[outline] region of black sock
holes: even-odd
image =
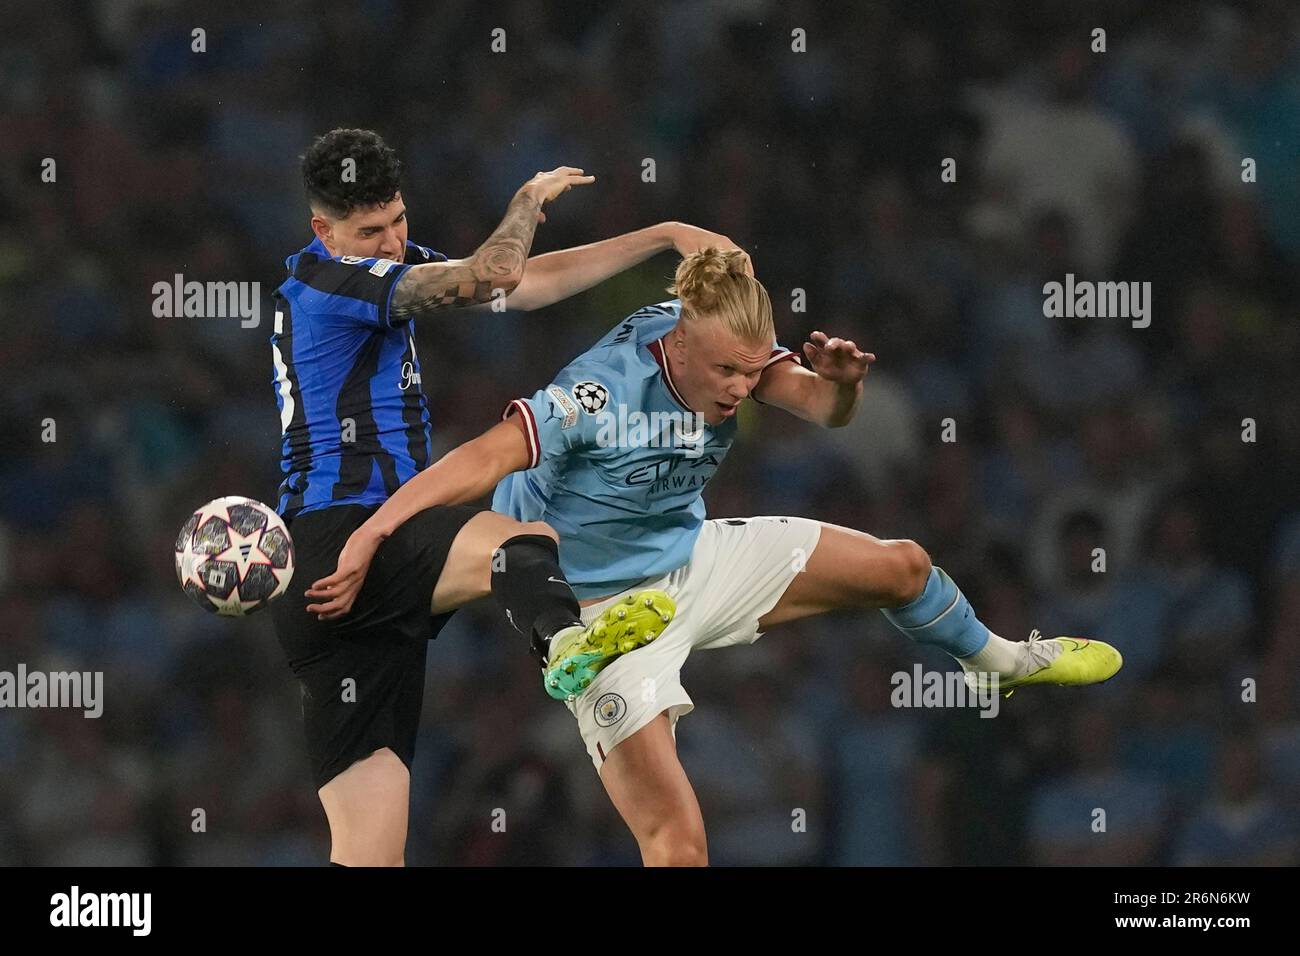
[[[579,604],[559,565],[557,544],[549,536],[526,534],[513,537],[504,542],[493,557],[491,591],[513,628],[529,638],[531,650],[546,660],[550,638],[561,629],[581,623]]]

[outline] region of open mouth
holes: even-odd
[[[735,413],[738,403],[729,405],[715,401],[715,405],[724,416],[729,416]]]

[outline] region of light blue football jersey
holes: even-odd
[[[713,427],[692,412],[675,389],[660,340],[677,324],[681,307],[678,299],[640,308],[564,368],[545,389],[509,403],[501,417],[522,414],[531,457],[529,469],[508,475],[496,487],[492,508],[522,521],[546,521],[561,535],[560,564],[580,600],[614,594],[677,569],[688,561],[706,514],[702,492],[731,447],[737,428],[735,416]],[[796,357],[775,343],[768,364]]]

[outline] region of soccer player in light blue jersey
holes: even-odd
[[[373,518],[387,528],[432,505],[471,501],[497,486],[493,506],[521,521],[543,521],[560,534],[560,565],[582,604],[583,622],[597,619],[642,587],[661,590],[675,602],[675,618],[657,639],[624,655],[591,662],[571,640],[553,639],[544,672],[547,692],[567,702],[610,797],[637,839],[646,865],[707,863],[704,827],[697,800],[676,755],[675,723],[694,706],[681,684],[680,671],[691,650],[751,643],[775,625],[833,610],[877,608],[910,639],[940,647],[960,662],[970,684],[1004,693],[1028,683],[1091,684],[1111,678],[1123,663],[1117,650],[1101,642],[1065,637],[1012,642],[987,630],[953,582],[913,540],[881,540],[863,532],[795,516],[707,520],[701,495],[735,439],[737,406],[751,397],[828,428],[848,423],[860,401],[872,356],[847,341],[814,332],[802,350],[808,366],[776,343],[770,301],[742,252],[707,249],[682,260],[670,291],[678,298],[633,313],[532,396],[509,402],[502,423],[452,452],[398,490]],[[336,573],[323,582],[346,601],[365,577],[367,547],[363,528],[344,550]]]

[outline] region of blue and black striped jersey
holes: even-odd
[[[318,238],[285,261],[290,275],[273,295],[276,312],[271,339],[275,387],[282,429],[282,479],[277,510],[286,517],[335,505],[383,503],[401,484],[428,465],[431,453],[431,429],[411,320],[392,320],[388,307],[398,279],[411,265],[446,260],[446,256],[408,241],[403,264],[382,258],[332,257]]]

